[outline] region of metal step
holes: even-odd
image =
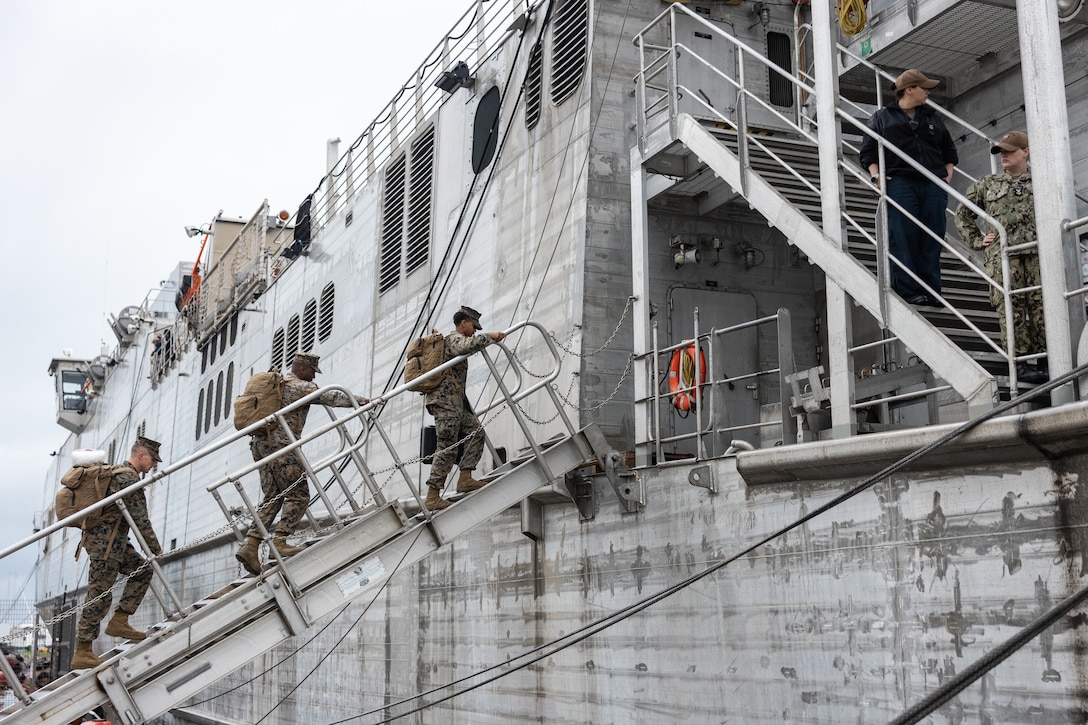
[[[603,444],[604,437],[590,427],[574,435],[547,441],[540,457],[526,456],[520,463],[510,462],[507,469],[487,486],[432,516],[409,518],[395,500],[347,523],[343,528],[311,544],[279,566],[272,566],[256,577],[237,580],[188,607],[180,620],[159,623],[145,641],[120,646],[103,655],[107,662],[96,669],[68,675],[34,693],[31,705],[16,703],[0,713],[0,722],[66,724],[95,708],[109,703],[126,723],[141,723],[164,713],[291,636],[305,631],[313,622],[340,609],[348,601],[365,594],[378,595],[382,582],[482,523],[514,506],[549,482],[596,459],[602,466],[610,451],[595,450]]]

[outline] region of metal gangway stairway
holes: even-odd
[[[312,481],[329,471],[341,486],[317,487],[327,506],[324,531],[288,560],[275,555],[259,576],[239,578],[185,606],[152,628],[146,641],[122,644],[100,656],[107,661],[96,669],[69,673],[0,712],[0,722],[65,724],[100,706],[111,706],[125,725],[142,723],[180,704],[289,637],[302,632],[355,599],[381,593],[383,582],[479,525],[536,495],[547,501],[569,496],[563,475],[591,464],[614,471],[616,456],[596,426],[575,430],[553,385],[560,372],[561,359],[551,337],[538,324],[525,321],[507,331],[508,344],[518,334],[539,333],[554,365],[551,372],[525,385],[520,362],[506,344],[496,344],[474,357],[486,362],[496,401],[477,412],[486,431],[489,422],[512,417],[527,441],[521,453],[482,477],[489,483],[440,512],[428,512],[406,469],[410,461],[399,459],[388,433],[374,413],[414,395],[405,384],[339,418],[328,409],[331,420],[267,459],[245,465],[207,487],[228,515],[232,512],[226,496],[236,487],[252,516],[256,510],[243,491],[240,481],[273,458],[295,449]],[[240,432],[215,443],[99,504],[111,505],[122,496],[184,468],[273,421],[289,432],[282,415],[310,403],[335,386],[327,386]],[[395,461],[389,470],[409,483],[407,497],[386,497],[364,458],[370,432],[376,432],[376,448]],[[525,409],[540,415],[541,404],[553,405],[560,432],[545,439],[527,419]],[[0,554],[5,556],[62,528],[67,522],[61,521]],[[365,502],[349,496],[354,477],[361,477],[371,496]],[[320,456],[309,455],[302,446],[338,442]],[[428,375],[438,375],[464,359],[464,355],[445,363]],[[231,524],[239,539],[245,528],[235,515]],[[351,436],[351,423],[365,423],[362,435]],[[170,587],[156,563],[157,585]],[[346,494],[337,501],[329,492],[339,488]]]
[[[899,344],[924,363],[944,385],[929,392],[947,390],[963,399],[971,416],[993,408],[1001,385],[1017,389],[1014,352],[1000,343],[996,316],[988,302],[990,288],[1009,290],[1008,280],[992,279],[973,254],[954,241],[943,239],[942,269],[950,283],[936,308],[917,310],[889,289],[890,266],[898,263],[886,253],[886,230],[881,228],[877,189],[867,182],[869,174],[848,157],[856,154],[868,110],[840,97],[830,105],[842,144],[835,149],[836,169],[823,168],[817,118],[772,107],[757,80],[772,74],[795,90],[797,97],[819,95],[806,73],[792,74],[769,61],[760,52],[679,4],[673,4],[635,38],[641,61],[636,83],[638,144],[632,158],[632,204],[644,207],[650,198],[663,192],[707,195],[707,170],[735,197],[744,200],[824,272],[825,276],[874,319],[884,336],[871,340],[847,340],[849,356],[866,347]],[[838,218],[830,226],[822,219],[829,173],[839,178]],[[684,27],[719,43],[713,57],[704,57],[685,43]],[[877,87],[886,87],[889,76],[861,59],[857,60],[872,70]],[[949,200],[966,203],[990,223],[991,219],[952,188]],[[719,66],[723,58],[734,54],[738,59],[732,72]],[[748,122],[758,114],[762,122],[772,121],[771,133]],[[699,84],[708,82],[728,98],[709,95]],[[716,204],[729,197],[716,189],[708,195]],[[985,138],[985,134],[958,119],[959,127]],[[897,151],[877,138],[885,157]],[[858,408],[852,389],[849,404]],[[841,229],[842,241],[830,230]]]

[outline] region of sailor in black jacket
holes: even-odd
[[[950,181],[958,155],[950,134],[938,115],[925,105],[930,91],[939,81],[929,79],[918,70],[907,70],[896,79],[896,100],[873,114],[868,123],[869,128],[938,178]],[[938,238],[944,239],[946,226],[947,191],[929,181],[893,151],[885,151],[886,181],[879,176],[878,143],[866,135],[859,156],[861,164],[869,170],[874,184],[880,186],[885,182],[888,196],[920,221]],[[940,264],[941,244],[890,203],[888,207],[889,252],[937,295],[941,289]],[[936,303],[929,291],[893,262],[891,272],[892,288],[911,304],[924,305]]]

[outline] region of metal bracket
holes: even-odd
[[[605,474],[616,493],[624,512],[630,513],[637,512],[644,504],[641,482],[632,470],[627,468],[623,461],[622,454],[614,450],[605,457]]]
[[[281,615],[291,634],[296,635],[304,631],[309,627],[310,623],[298,604],[291,592],[291,588],[280,572],[274,572],[266,578],[264,584],[269,587],[280,611]]]
[[[596,514],[595,499],[592,482],[586,479],[578,469],[565,474],[564,481],[570,496],[578,510],[582,521],[594,519]]]
[[[708,466],[702,466],[691,469],[688,474],[688,481],[693,486],[705,488],[712,493],[717,493],[716,482],[712,474],[712,469]]]
[[[138,725],[146,721],[130,693],[121,681],[120,676],[114,666],[110,666],[97,674],[97,678],[115,710],[125,725]]]

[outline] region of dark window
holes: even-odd
[[[315,300],[311,299],[305,305],[303,314],[301,336],[301,349],[306,350],[311,350],[314,346],[316,330],[317,304]]]
[[[792,56],[790,39],[787,34],[776,32],[767,32],[767,58],[792,75]],[[786,107],[792,107],[794,103],[794,88],[788,78],[772,68],[768,67],[769,101],[774,105]]]
[[[556,12],[552,50],[551,85],[552,102],[559,105],[572,95],[578,87],[584,73],[587,61],[588,31],[588,0],[561,0]]]
[[[239,323],[239,316],[237,312],[232,318],[230,325],[230,339],[229,341],[232,346],[236,343],[237,336]]]
[[[497,87],[492,87],[481,99],[476,110],[473,132],[472,163],[473,172],[478,174],[489,165],[494,156],[498,141],[501,96]]]
[[[528,130],[534,129],[539,121],[541,112],[542,84],[542,44],[535,44],[530,53],[525,81],[525,125]]]
[[[224,421],[229,421],[232,417],[233,388],[234,364],[232,361],[227,369],[226,384],[226,389],[223,400],[223,415]]]
[[[86,388],[89,382],[89,376],[85,373],[77,371],[63,371],[61,377],[62,409],[68,411],[86,412],[87,406]]]
[[[205,395],[205,391],[201,388],[198,399],[198,409],[196,419],[195,439],[199,441],[202,431],[202,422],[204,413]]]
[[[290,316],[287,328],[286,351],[286,363],[289,368],[292,365],[295,353],[299,351],[300,334],[300,320],[298,314]]]
[[[209,350],[209,365],[214,365],[217,355],[217,340],[213,337],[208,341],[207,346]]]
[[[428,258],[431,233],[432,184],[434,163],[434,126],[430,127],[413,142],[412,147],[408,206],[407,213],[406,274],[410,273],[424,265]]]
[[[330,282],[323,290],[321,295],[319,324],[318,329],[318,339],[322,342],[326,341],[331,334],[334,318],[335,290],[334,284]]]
[[[201,365],[201,374],[205,373],[207,368],[209,355],[208,350],[208,346],[206,343],[201,349],[202,360]]]
[[[273,335],[272,348],[272,366],[275,368],[282,368],[284,360],[285,349],[285,334],[283,328],[278,328]]]
[[[225,325],[220,331],[219,336],[219,353],[224,354],[227,346],[227,340],[228,330]]]
[[[216,386],[216,394],[214,406],[214,424],[218,426],[220,419],[220,415],[224,383],[224,374],[221,370],[217,377]]]
[[[379,293],[384,293],[396,285],[400,279],[404,225],[405,192],[406,178],[406,155],[402,154],[389,165],[386,172],[382,213],[382,230],[378,287]]]

